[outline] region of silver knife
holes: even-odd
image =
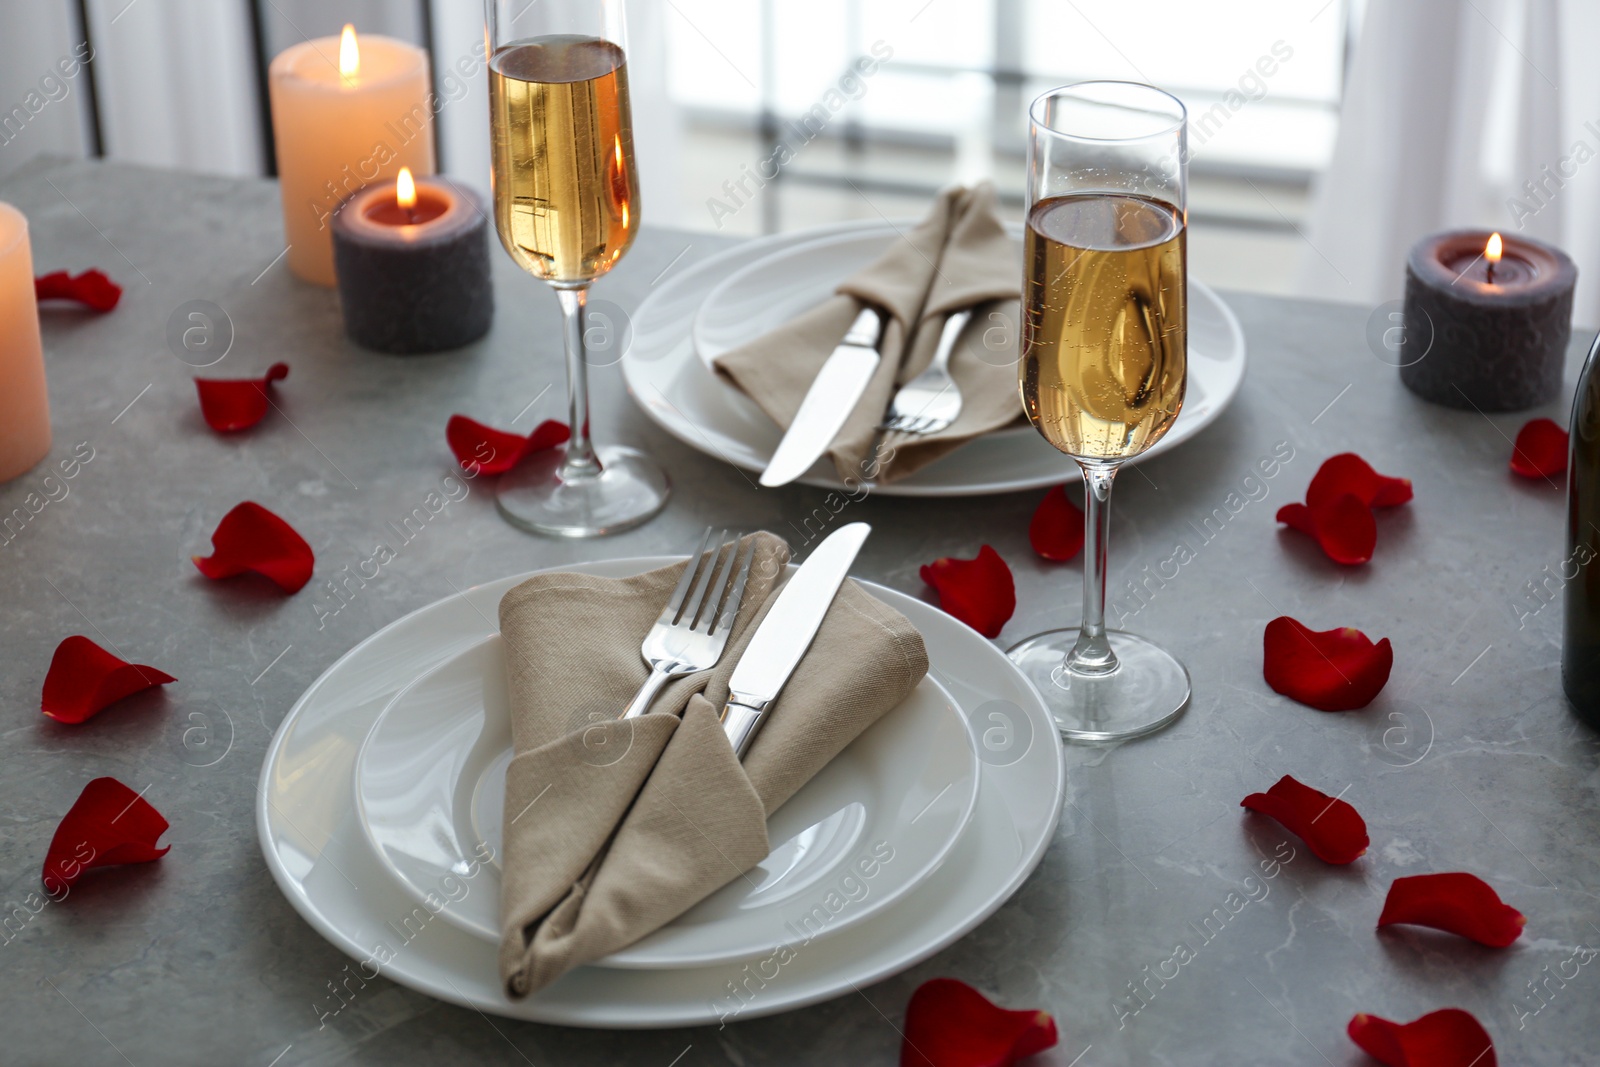
[[[723,728],[737,756],[742,760],[764,719],[766,711],[806,652],[871,527],[863,522],[847,524],[826,538],[787,581],[741,657],[729,681],[730,695],[722,714]]]
[[[802,476],[828,448],[860,398],[882,359],[877,349],[882,334],[882,318],[877,310],[869,307],[860,312],[844,338],[825,362],[806,394],[795,416],[759,480],[762,486],[773,487],[785,485]]]

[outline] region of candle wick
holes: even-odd
[[[1487,266],[1487,283],[1492,285],[1494,282],[1494,275],[1495,263],[1492,261],[1488,261]]]

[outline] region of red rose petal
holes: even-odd
[[[1358,565],[1369,561],[1375,548],[1377,532],[1375,520],[1369,507],[1353,494],[1346,493],[1311,505],[1291,503],[1281,507],[1276,516],[1278,521],[1313,537],[1331,561],[1345,565]]]
[[[1413,498],[1412,484],[1408,479],[1387,477],[1379,474],[1356,453],[1343,453],[1331,457],[1323,463],[1309,485],[1306,495],[1306,503],[1314,507],[1319,501],[1329,500],[1346,493],[1354,495],[1365,505],[1371,507],[1386,507],[1406,503]]]
[[[1032,547],[1043,558],[1054,561],[1069,561],[1081,551],[1085,540],[1084,515],[1067,497],[1064,486],[1058,486],[1049,490],[1039,504],[1030,522],[1029,537]]]
[[[116,307],[124,290],[97,269],[89,269],[74,277],[63,271],[52,272],[35,278],[36,300],[62,299],[78,302],[98,312],[105,313]]]
[[[286,363],[279,362],[272,365],[263,377],[254,379],[195,379],[203,416],[210,427],[219,432],[234,432],[254,426],[266,415],[269,405],[268,390],[271,383],[287,377],[290,369]]]
[[[1370,509],[1397,505],[1411,500],[1413,495],[1410,480],[1380,475],[1355,453],[1343,453],[1329,458],[1321,466],[1308,487],[1305,504],[1291,503],[1279,509],[1276,519],[1316,539],[1330,559],[1345,565],[1363,564],[1371,558],[1376,542],[1376,524]]]
[[[55,651],[43,687],[41,703],[43,714],[65,723],[76,724],[84,722],[106,707],[136,692],[173,682],[175,678],[153,667],[125,662],[84,636],[73,635],[62,641]]]
[[[448,421],[446,433],[448,444],[464,471],[496,476],[510,470],[529,454],[559,445],[568,440],[570,434],[567,425],[554,420],[545,420],[526,437],[511,432],[494,429],[461,414],[455,414]]]
[[[311,547],[288,523],[259,504],[247,501],[233,508],[223,519],[212,536],[213,554],[209,557],[192,557],[197,568],[208,578],[217,579],[232,577],[248,571],[258,573],[270,579],[288,593],[298,592],[309,580],[314,568],[314,557]]]
[[[1496,1067],[1497,1062],[1491,1038],[1474,1016],[1462,1009],[1446,1008],[1425,1015],[1409,1023],[1399,1024],[1377,1016],[1358,1014],[1348,1023],[1347,1032],[1353,1042],[1371,1056],[1389,1067]]]
[[[920,577],[938,592],[940,607],[987,638],[995,638],[1014,612],[1016,605],[1014,580],[1009,567],[993,548],[985,544],[974,559],[942,558],[920,568]]]
[[[937,978],[923,983],[912,995],[906,1011],[900,1060],[901,1067],[1009,1067],[1019,1060],[1056,1045],[1058,1038],[1056,1025],[1051,1015],[1039,1010],[1008,1010],[999,1008],[971,986],[955,979]]]
[[[1565,471],[1568,463],[1569,435],[1560,425],[1548,418],[1536,418],[1525,424],[1518,433],[1510,463],[1510,470],[1523,477],[1541,479]]]
[[[1377,925],[1407,924],[1427,926],[1461,936],[1491,947],[1507,947],[1521,935],[1526,922],[1522,914],[1502,901],[1492,887],[1474,875],[1462,871],[1396,878],[1391,885]]]
[[[1303,704],[1325,711],[1353,710],[1367,706],[1386,685],[1393,663],[1393,651],[1387,637],[1374,644],[1360,631],[1348,627],[1319,632],[1313,631],[1291,617],[1283,616],[1268,622],[1264,632],[1264,678],[1273,690]]]
[[[1252,793],[1241,801],[1241,806],[1271,817],[1303,840],[1317,857],[1331,864],[1348,864],[1364,854],[1370,842],[1365,823],[1354,807],[1341,799],[1330,796],[1285,775],[1265,793]]]
[[[171,848],[155,848],[155,843],[170,825],[155,808],[133,790],[114,778],[102,777],[89,782],[57,828],[48,850],[42,874],[46,890],[55,893],[51,882],[70,887],[87,869],[107,865],[147,862],[160,858]]]

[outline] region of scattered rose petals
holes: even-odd
[[[1396,878],[1390,887],[1378,925],[1407,924],[1427,926],[1458,935],[1491,947],[1507,947],[1521,935],[1526,922],[1522,914],[1502,901],[1490,885],[1470,873],[1452,872]]]
[[[567,425],[553,420],[545,420],[525,437],[512,432],[497,430],[457,413],[448,420],[446,434],[449,445],[463,470],[488,475],[498,475],[510,470],[529,454],[559,445],[567,441],[570,435]]]
[[[1302,839],[1317,857],[1331,864],[1348,864],[1364,854],[1370,842],[1364,820],[1352,805],[1299,782],[1286,774],[1265,793],[1253,793],[1243,799],[1241,806],[1268,816]]]
[[[1029,539],[1034,550],[1045,559],[1055,561],[1068,561],[1078,555],[1085,542],[1084,515],[1067,497],[1064,486],[1056,486],[1048,491],[1036,509],[1029,526]]]
[[[60,299],[78,302],[97,312],[105,313],[116,307],[124,290],[98,269],[89,269],[74,277],[65,271],[52,272],[35,278],[35,295],[38,300]]]
[[[62,641],[55,651],[43,685],[42,710],[45,715],[65,723],[76,724],[84,722],[106,707],[136,692],[173,682],[175,678],[155,668],[125,661],[103,649],[87,637],[73,634]]]
[[[1425,1015],[1409,1023],[1401,1024],[1363,1013],[1352,1017],[1346,1031],[1353,1042],[1371,1056],[1389,1067],[1496,1067],[1497,1062],[1491,1038],[1474,1016],[1462,1009],[1446,1008]]]
[[[909,1000],[904,1021],[900,1067],[1009,1067],[1017,1061],[1054,1046],[1059,1039],[1055,1022],[1049,1014],[1038,1010],[1008,1010],[999,1008],[975,989],[960,980],[937,977],[920,985]]]
[[[1370,560],[1376,544],[1376,524],[1370,509],[1353,494],[1345,493],[1314,505],[1291,503],[1281,507],[1276,516],[1278,521],[1313,537],[1331,561],[1345,565],[1360,565]]]
[[[1343,453],[1331,457],[1323,463],[1309,485],[1305,503],[1315,506],[1319,501],[1331,499],[1345,493],[1355,495],[1365,505],[1371,507],[1387,507],[1405,503],[1413,499],[1412,485],[1408,479],[1387,477],[1379,474],[1356,453]]]
[[[1386,685],[1393,663],[1393,651],[1387,637],[1374,644],[1366,635],[1350,626],[1316,633],[1288,615],[1269,621],[1264,632],[1264,678],[1273,690],[1303,704],[1325,711],[1353,710],[1367,706]]]
[[[1568,461],[1569,435],[1560,425],[1548,418],[1536,418],[1525,424],[1518,433],[1510,463],[1511,471],[1526,478],[1542,479],[1566,470]]]
[[[288,377],[289,369],[287,363],[279,362],[272,365],[263,377],[252,379],[216,379],[196,378],[195,382],[203,416],[210,427],[219,432],[233,432],[249,428],[260,422],[267,412],[269,404],[268,390],[271,383]]]
[[[1370,561],[1376,542],[1376,526],[1370,508],[1399,505],[1413,499],[1410,480],[1380,475],[1359,456],[1353,453],[1343,453],[1331,457],[1322,464],[1307,489],[1305,503],[1291,503],[1279,509],[1276,520],[1311,536],[1331,559],[1345,565],[1357,565]]]
[[[288,523],[259,504],[247,501],[233,508],[223,519],[212,536],[214,552],[210,557],[192,557],[196,566],[207,578],[218,579],[231,577],[247,572],[258,573],[270,579],[287,593],[297,592],[310,580],[314,565],[314,557],[311,547]]]
[[[993,548],[985,544],[974,559],[942,558],[920,568],[920,577],[938,593],[940,608],[988,638],[995,638],[1014,612],[1016,605],[1014,580],[1008,565]]]
[[[156,848],[155,843],[168,828],[168,821],[139,794],[113,777],[100,777],[89,782],[57,828],[48,850],[41,877],[47,890],[54,893],[52,881],[67,886],[73,885],[85,870],[101,866],[154,861],[164,855],[170,847]]]

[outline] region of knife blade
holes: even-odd
[[[776,698],[809,646],[871,528],[869,524],[859,522],[845,525],[825,539],[787,581],[741,657],[729,682],[730,695],[722,714],[723,728],[741,761],[765,718],[767,708]]]
[[[877,349],[882,334],[882,318],[876,309],[869,307],[860,312],[844,338],[823,365],[759,480],[762,486],[773,487],[785,485],[802,476],[828,448],[860,398],[882,359]]]

